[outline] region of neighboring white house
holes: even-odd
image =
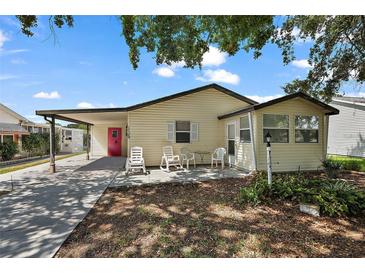
[[[5,142],[10,141],[14,142],[21,148],[23,136],[29,135],[31,133],[50,133],[50,125],[46,123],[35,123],[22,116],[4,105],[0,103],[0,142]],[[56,131],[59,133],[61,145],[60,152],[68,153],[72,153],[79,152],[83,151],[83,140],[84,130],[64,127],[56,126]]]
[[[59,127],[60,132],[61,136],[61,144],[60,151],[66,153],[71,153],[82,152],[84,148],[83,146],[83,142],[84,130],[80,129],[67,128],[63,127]],[[57,131],[57,126],[56,129]]]
[[[331,154],[365,157],[365,98],[355,97],[335,97],[330,105],[340,110],[340,115],[330,116],[328,143],[328,153]]]

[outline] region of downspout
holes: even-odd
[[[328,145],[328,140],[329,124],[329,115],[325,115],[324,119],[325,125],[324,143],[324,149],[323,153],[324,159],[323,159],[324,161],[327,157]]]
[[[127,125],[126,129],[127,145],[127,159],[130,155],[129,156],[130,152],[130,113],[128,110],[127,115]]]
[[[256,170],[257,170],[256,154],[255,143],[253,128],[252,112],[249,112],[248,114],[249,118],[250,130],[250,135],[252,147],[253,159],[253,169]]]

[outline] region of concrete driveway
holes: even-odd
[[[124,166],[124,159],[119,157],[94,159],[89,161],[85,160],[85,154],[57,161],[57,174],[48,174],[48,164],[33,167],[0,176],[0,186],[10,186],[10,179],[14,181],[14,191],[0,197],[0,257],[52,257],[72,231],[87,214],[107,187]]]

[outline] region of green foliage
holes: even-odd
[[[260,52],[264,45],[269,41],[274,29],[273,20],[273,16],[121,16],[124,37],[130,49],[129,56],[133,68],[137,68],[140,60],[140,49],[144,48],[149,52],[154,52],[156,56],[156,64],[170,64],[184,61],[185,67],[192,68],[196,66],[201,67],[204,53],[208,51],[210,45],[217,44],[222,51],[226,52],[230,55],[234,55],[241,50],[248,51],[253,50],[255,59],[260,56]]]
[[[38,17],[34,15],[17,15],[16,17],[19,21],[21,25],[21,29],[22,33],[30,37],[34,35],[33,31],[30,29],[38,27]],[[70,27],[73,27],[73,16],[65,15],[52,15],[54,16],[49,16],[48,20],[51,31],[54,32],[54,26],[61,28],[66,24]]]
[[[285,21],[281,27],[276,29],[273,42],[277,44],[282,51],[284,64],[288,64],[295,59],[294,50],[295,40],[310,40],[314,43],[310,46],[308,62],[312,67],[310,69],[306,78],[302,80],[295,80],[284,87],[285,93],[291,93],[299,91],[303,91],[314,97],[322,99],[329,102],[333,96],[337,94],[343,82],[351,80],[362,84],[365,80],[365,16],[289,16]]]
[[[86,130],[87,129],[87,125],[83,124],[69,124],[65,127],[69,128],[73,128]]]
[[[39,156],[46,155],[50,153],[50,137],[49,133],[31,133],[30,135],[26,136],[23,137],[22,143],[22,147],[24,151],[28,152],[29,156]],[[58,153],[60,149],[60,138],[59,134],[56,133],[56,153]]]
[[[266,197],[267,197],[270,190],[269,185],[268,187],[267,181],[263,180],[263,178],[257,178],[254,182],[254,183],[247,187],[241,188],[239,194],[239,201],[240,203],[249,204],[255,206],[264,202]]]
[[[345,161],[341,163],[343,167],[344,170],[347,170],[360,171],[362,167],[360,162],[358,161],[351,160],[349,161]]]
[[[17,144],[13,142],[3,142],[5,143],[0,143],[0,155],[3,161],[7,161],[13,159],[13,158],[18,151]]]
[[[238,200],[243,204],[249,204],[255,206],[262,203],[278,200],[288,200],[319,205],[322,214],[330,216],[351,215],[357,215],[362,213],[365,209],[365,192],[344,181],[334,180],[306,179],[302,174],[280,174],[274,175],[271,187],[267,183],[265,172],[259,172],[256,176],[252,184],[246,187],[240,189]]]
[[[365,16],[307,16],[297,15],[281,17],[279,25],[274,23],[274,16],[120,16],[123,34],[129,49],[129,58],[134,70],[139,66],[141,48],[154,53],[157,64],[166,64],[171,65],[179,62],[188,68],[201,67],[204,53],[208,51],[210,45],[214,45],[231,56],[241,51],[249,52],[253,51],[253,58],[258,58],[262,53],[263,46],[274,43],[281,49],[283,62],[286,66],[295,59],[295,43],[303,41],[311,41],[308,60],[310,66],[306,79],[296,79],[282,87],[287,94],[299,91],[305,92],[316,98],[329,102],[333,96],[339,95],[339,89],[344,82],[351,80],[362,84],[365,80]],[[31,29],[37,27],[38,23],[37,15],[16,16],[21,25],[21,31],[28,36],[33,36]],[[54,32],[54,26],[60,28],[66,25],[73,27],[73,16],[59,15],[49,17],[49,25],[52,32]]]
[[[322,160],[322,165],[324,168],[326,173],[329,178],[337,178],[338,174],[338,173],[342,168],[342,164],[341,162],[330,159],[324,159],[326,160]]]
[[[359,171],[365,172],[365,159],[363,158],[356,157],[342,156],[329,156],[329,159],[341,163],[342,166],[344,170],[348,170]]]

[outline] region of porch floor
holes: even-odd
[[[111,187],[130,186],[136,186],[153,184],[164,183],[183,183],[196,182],[216,179],[231,178],[237,178],[247,176],[248,172],[240,170],[233,168],[226,167],[222,170],[221,168],[210,168],[210,166],[200,166],[195,168],[176,170],[172,169],[169,173],[158,168],[147,168],[150,174],[131,174],[126,177],[125,171],[120,172],[109,186]]]

